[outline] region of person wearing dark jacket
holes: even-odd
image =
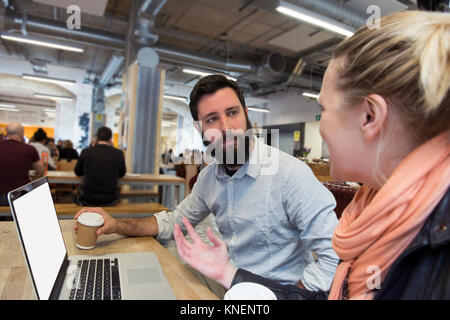
[[[76,160],[79,158],[78,152],[73,148],[73,143],[69,140],[64,140],[62,144],[62,147],[60,151],[59,152],[59,160],[64,159],[69,160],[67,161]]]
[[[449,197],[450,175],[450,78],[448,74],[450,50],[450,21],[446,13],[414,11],[405,11],[382,17],[379,29],[364,26],[338,46],[324,76],[319,100],[322,110],[320,133],[329,148],[330,156],[330,174],[333,180],[359,182],[363,184],[343,213],[333,234],[332,245],[340,260],[329,292],[312,292],[292,286],[282,286],[273,281],[234,267],[229,259],[226,245],[211,232],[206,232],[214,246],[204,244],[187,220],[183,221],[194,243],[186,240],[178,224],[174,233],[180,257],[197,270],[238,294],[240,282],[255,282],[270,288],[278,299],[328,299],[335,300],[358,299],[450,299],[450,222]]]
[[[393,264],[382,284],[373,297],[374,300],[421,300],[425,299],[446,300],[450,299],[450,193],[448,189],[446,194],[432,213],[419,233]],[[231,283],[231,287],[242,282],[252,282],[261,284],[271,289],[279,300],[323,300],[328,298],[329,291],[312,292],[293,286],[282,285],[254,274],[243,269],[238,269]]]
[[[97,141],[96,145],[82,150],[81,154],[74,170],[77,176],[83,176],[83,179],[79,196],[79,202],[85,206],[108,206],[116,204],[118,200],[119,191],[118,184],[118,179],[126,174],[126,168],[124,156],[122,151],[112,146],[112,131],[106,127],[100,127],[97,133]]]

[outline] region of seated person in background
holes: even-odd
[[[7,140],[0,140],[0,205],[8,205],[7,196],[8,192],[30,182],[29,175],[29,170],[34,169],[39,176],[43,175],[43,167],[36,149],[31,146],[24,143],[23,140],[24,128],[20,123],[14,122],[10,122],[6,128],[7,136]]]
[[[59,157],[59,150],[56,145],[55,142],[54,138],[47,138],[45,142],[45,146],[50,150],[51,154],[50,156],[56,161]]]
[[[33,141],[28,144],[34,147],[35,147],[39,155],[41,160],[42,160],[43,156],[43,154],[47,154],[48,160],[48,170],[55,170],[56,166],[54,161],[52,157],[51,156],[51,152],[44,144],[47,138],[47,134],[46,133],[42,128],[38,128],[38,129],[34,134],[32,140]]]
[[[82,150],[81,154],[74,170],[77,176],[83,176],[79,197],[79,201],[82,205],[89,206],[105,206],[117,204],[119,194],[118,179],[124,176],[126,172],[125,159],[122,151],[112,146],[112,131],[107,127],[100,127],[97,133],[97,141],[96,145]]]
[[[175,231],[175,238],[180,256],[193,267],[229,288],[240,282],[256,282],[270,288],[279,299],[450,299],[450,128],[450,19],[447,13],[405,11],[381,18],[381,29],[364,26],[338,46],[325,74],[319,99],[323,110],[320,125],[320,132],[329,148],[330,155],[331,175],[334,180],[361,181],[363,185],[343,213],[333,235],[333,247],[341,260],[338,266],[329,292],[315,293],[292,286],[284,286],[242,269],[238,269],[229,261],[226,243],[214,237],[210,229],[207,233],[214,246],[205,245],[185,218],[184,222],[194,243],[187,242],[177,224]]]
[[[62,148],[59,154],[59,160],[63,159],[67,159],[69,161],[73,160],[77,160],[79,157],[78,153],[73,147],[73,145],[71,141],[69,140],[64,140],[62,144]]]

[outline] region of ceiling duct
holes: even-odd
[[[228,72],[247,73],[256,72],[256,67],[246,61],[239,61],[219,58],[215,56],[186,50],[181,50],[161,45],[156,45],[153,49],[157,52],[162,61],[177,62],[182,62],[194,66],[208,68]]]
[[[95,44],[107,44],[107,45],[123,49],[125,45],[125,38],[114,33],[98,30],[83,26],[82,30],[71,30],[62,22],[28,15],[24,20],[24,16],[11,10],[7,9],[5,12],[5,30],[10,28],[20,30],[24,25],[28,32],[42,33],[48,35],[60,36],[72,40],[77,40],[86,41]]]
[[[267,56],[263,66],[257,65],[247,61],[223,58],[212,55],[184,49],[157,44],[153,48],[158,54],[161,62],[177,65],[183,65],[213,70],[223,73],[237,73],[241,75],[243,80],[247,79],[252,79],[252,81],[273,83],[273,77],[287,78],[291,71],[286,69],[283,56],[277,53],[272,53]],[[11,10],[7,9],[5,13],[5,30],[7,26],[20,30],[24,23],[28,31],[50,35],[58,36],[78,41],[84,41],[96,46],[103,44],[120,50],[124,50],[126,43],[125,36],[118,35],[110,32],[84,27],[80,30],[69,30],[64,23],[48,19],[41,18],[33,16],[28,16],[25,20],[23,16]],[[302,76],[290,84],[297,84],[309,82]],[[117,56],[113,55],[111,63],[117,64],[120,58]],[[104,73],[105,78],[101,83],[105,83],[107,67]],[[310,87],[311,83],[305,86]]]
[[[316,1],[318,0],[291,0],[290,2],[298,5],[306,9],[312,10],[316,12],[327,16],[338,21],[342,21],[350,25],[355,28],[358,28],[366,23],[367,18],[354,11],[350,8],[332,1],[326,0]]]
[[[123,65],[124,60],[124,56],[121,54],[117,53],[113,53],[113,54],[108,62],[108,63],[101,75],[99,81],[99,85],[102,86],[106,86],[110,81],[121,69]]]
[[[286,62],[284,56],[277,52],[272,52],[265,57],[264,62],[260,68],[258,68],[258,76],[264,79],[271,79],[273,80],[278,78],[282,75],[286,68]]]

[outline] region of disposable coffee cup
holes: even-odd
[[[104,220],[101,215],[93,212],[83,212],[78,218],[77,222],[78,220],[77,240],[76,246],[81,249],[90,249],[94,248],[97,242],[97,235],[96,231],[104,224]]]
[[[243,282],[235,285],[229,290],[224,294],[224,300],[277,300],[276,296],[273,291],[266,287],[262,285],[255,283],[247,282]]]

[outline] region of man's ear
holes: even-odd
[[[374,139],[380,132],[386,120],[388,108],[388,104],[385,98],[377,94],[371,94],[363,101],[362,105],[361,124],[361,128],[363,135],[364,139],[370,141]]]

